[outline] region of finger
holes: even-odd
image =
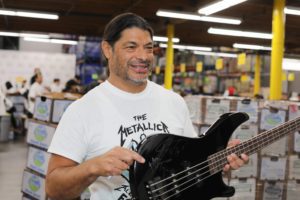
[[[229,141],[227,147],[229,148],[237,145],[241,143],[242,142],[238,139],[233,139]]]
[[[226,164],[223,169],[224,172],[228,172],[230,169],[230,165],[228,164]]]
[[[116,160],[116,161],[114,166],[119,169],[123,171],[124,170],[130,169],[129,168],[129,167],[128,163],[122,160]]]
[[[134,156],[133,154],[133,159],[138,162],[141,163],[145,163],[145,159],[140,155],[139,154],[135,154]]]
[[[228,155],[228,160],[229,164],[232,169],[237,169],[241,167],[242,165],[243,167],[244,162],[243,160],[238,158],[237,155],[233,154],[232,153],[229,157]]]
[[[114,167],[111,172],[111,176],[118,176],[122,174],[124,170],[120,169],[116,167]]]
[[[249,156],[248,156],[245,154],[241,154],[241,157],[245,163],[248,163],[249,161]]]
[[[127,156],[124,157],[127,163],[131,165],[134,162],[132,161],[136,161],[140,163],[144,163],[145,161],[145,160],[141,155],[134,151],[128,149],[127,152],[126,156],[127,154]]]

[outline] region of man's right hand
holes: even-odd
[[[140,163],[144,163],[146,161],[145,160],[142,156],[135,152],[129,149],[121,147],[116,147],[102,155],[87,161],[87,162],[90,166],[91,173],[96,176],[114,176],[121,175],[123,171],[129,169],[130,165],[132,165],[134,161],[136,161]]]
[[[59,155],[53,154],[51,156],[48,167],[48,172],[46,178],[46,191],[49,197],[53,199],[73,199],[78,196],[92,183],[100,176],[115,176],[120,175],[123,171],[128,169],[131,164],[135,161],[142,163],[145,162],[144,158],[137,153],[131,150],[121,147],[115,147],[104,154],[100,156],[95,157],[80,164],[74,161]]]

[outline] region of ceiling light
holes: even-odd
[[[50,39],[41,38],[37,38],[25,37],[24,39],[25,41],[40,42],[50,43]]]
[[[79,43],[77,41],[69,40],[55,39],[50,39],[51,43],[66,44],[72,45],[76,45]]]
[[[204,51],[212,51],[212,48],[208,47],[196,46],[182,45],[178,45],[177,44],[173,45],[174,50],[175,49],[188,50],[197,51],[195,50]],[[162,43],[158,45],[162,48],[167,48],[167,44],[164,44]]]
[[[284,58],[282,64],[282,68],[283,70],[294,71],[300,71],[300,60],[296,59],[290,59]]]
[[[19,37],[20,34],[19,33],[11,32],[0,32],[0,36],[4,36],[15,37]]]
[[[0,31],[0,36],[18,37],[28,37],[43,38],[49,38],[49,35],[45,34],[41,34],[29,33],[24,33],[10,32],[6,32],[2,31],[1,33]]]
[[[56,20],[60,17],[56,14],[46,13],[36,12],[20,11],[16,10],[12,10],[0,9],[0,15],[16,16],[23,17],[37,18],[46,19]]]
[[[239,19],[215,17],[202,16],[186,12],[178,12],[163,10],[158,10],[156,13],[157,16],[173,18],[183,19],[200,21],[213,22],[217,23],[221,23],[237,25],[241,24],[241,20]]]
[[[248,0],[222,0],[224,1],[219,1],[215,3],[208,6],[202,8],[198,10],[199,15],[200,14],[209,15],[220,11],[228,8],[241,3],[246,1]]]
[[[272,39],[272,34],[267,33],[253,32],[247,31],[235,30],[227,29],[213,28],[209,28],[208,31],[208,33],[214,34],[225,35],[231,36],[248,37],[253,38],[268,39]]]
[[[233,46],[234,48],[245,49],[261,50],[265,50],[270,51],[273,49],[270,47],[258,45],[244,44],[234,43]]]
[[[218,57],[227,57],[236,58],[237,56],[237,54],[228,53],[214,52],[210,52],[198,51],[194,51],[194,54],[201,55],[206,55]]]
[[[284,12],[287,14],[296,15],[300,15],[300,8],[292,7],[285,7]]]
[[[155,41],[162,42],[167,42],[168,40],[168,38],[167,37],[157,36],[153,36],[153,40]],[[175,43],[177,43],[181,40],[178,38],[174,38],[171,40]]]
[[[27,33],[20,33],[20,35],[19,33],[20,37],[27,37],[42,38],[49,38],[49,35],[45,34],[41,34]]]
[[[25,37],[24,40],[27,41],[38,42],[53,43],[64,44],[73,45],[77,45],[78,42],[77,41],[67,40],[57,39],[53,39],[37,38]]]

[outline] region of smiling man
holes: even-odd
[[[190,137],[197,137],[192,125],[187,107],[182,97],[175,93],[147,80],[153,64],[153,32],[149,24],[141,17],[131,13],[126,13],[116,17],[109,22],[105,29],[101,46],[104,55],[108,61],[110,73],[109,78],[67,108],[58,126],[48,152],[52,153],[46,178],[46,191],[51,199],[73,199],[77,197],[89,186],[92,200],[128,200],[132,198],[129,186],[128,170],[130,165],[135,161],[145,163],[145,159],[135,152],[138,143],[149,135],[157,133],[175,134]],[[245,155],[242,160],[235,156],[231,156],[230,161],[231,168],[239,168],[248,159]],[[225,168],[229,168],[229,164]]]

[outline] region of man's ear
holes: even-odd
[[[102,41],[101,44],[102,51],[104,55],[106,58],[107,59],[111,58],[112,54],[112,48],[110,44],[106,41]]]

